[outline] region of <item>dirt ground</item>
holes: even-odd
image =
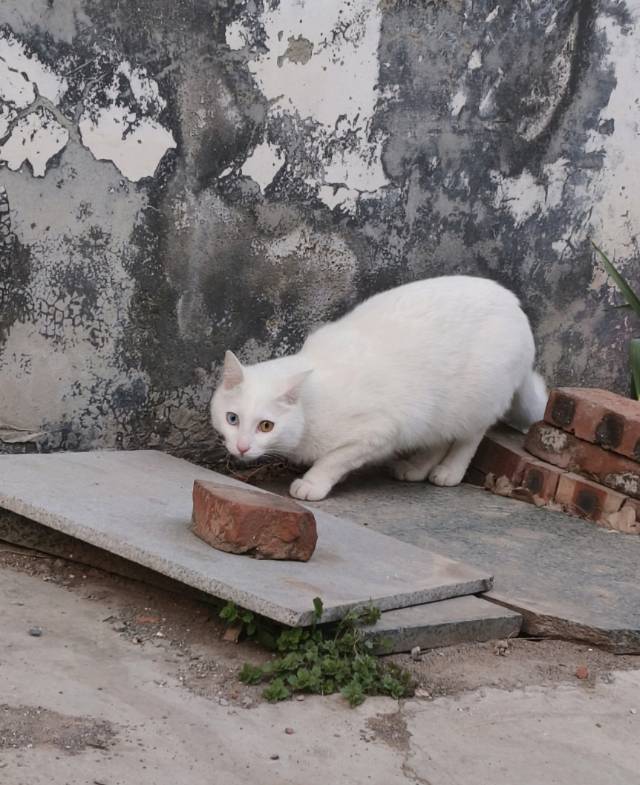
[[[618,656],[565,642],[524,640],[452,647],[424,653],[418,662],[399,654],[393,659],[411,670],[419,685],[414,699],[371,698],[352,710],[341,696],[306,696],[273,705],[263,701],[260,687],[245,687],[236,678],[244,661],[259,663],[271,656],[250,642],[228,642],[216,610],[197,599],[113,575],[81,564],[0,543],[0,784],[5,785],[212,785],[324,785],[328,782],[370,785],[537,785],[541,782],[589,785],[640,785],[640,749],[637,743],[640,719],[640,658]],[[588,678],[577,679],[576,669],[585,666]]]
[[[170,655],[174,674],[183,687],[195,694],[228,705],[249,708],[262,702],[261,687],[242,685],[236,674],[246,661],[258,665],[272,656],[251,641],[232,642],[224,639],[225,625],[218,619],[218,609],[197,600],[121,577],[65,559],[52,557],[15,546],[0,543],[0,569],[16,570],[37,577],[44,582],[55,584],[103,609],[103,622],[131,646],[162,648]],[[510,690],[536,685],[546,686],[577,682],[576,670],[585,665],[589,674],[582,682],[586,686],[610,679],[611,671],[640,668],[640,656],[620,656],[583,645],[562,641],[518,638],[507,641],[458,645],[424,652],[417,662],[406,653],[389,658],[411,672],[417,686],[417,697],[426,700],[489,687]]]

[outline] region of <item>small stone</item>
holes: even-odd
[[[277,754],[272,754],[270,757],[271,760],[279,760],[279,757],[281,757]]]
[[[305,699],[304,695],[299,694],[299,695],[296,696],[296,700],[300,702],[304,701]]]
[[[135,617],[135,623],[140,624],[156,624],[160,622],[160,618],[159,616],[144,614],[140,614]]]
[[[420,661],[421,657],[421,651],[420,646],[416,646],[411,649],[410,655],[412,660],[416,661]]]
[[[243,706],[243,707],[248,708],[252,706],[253,702],[251,698],[247,697],[244,697],[241,702]]]
[[[225,641],[234,643],[238,643],[242,630],[242,625],[232,625],[227,628],[222,636]]]
[[[629,712],[630,714],[635,715],[637,714],[637,709],[633,708],[629,710]]]
[[[510,645],[508,640],[502,640],[497,642],[494,649],[494,653],[498,656],[508,656],[509,646]]]
[[[293,735],[295,733],[294,729],[290,727],[286,727],[284,730],[285,734],[289,735]]]
[[[225,707],[229,705],[229,701],[228,700],[224,698],[220,698],[219,701],[219,705],[220,705]]]
[[[164,636],[164,633],[162,631],[158,631],[156,634],[156,637],[161,638],[165,637]]]
[[[41,637],[43,633],[42,629],[37,626],[35,626],[29,629],[29,635],[35,637]]]
[[[589,676],[589,671],[586,665],[581,665],[576,668],[575,675],[578,679],[583,680],[587,679]]]

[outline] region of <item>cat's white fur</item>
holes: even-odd
[[[485,431],[502,418],[523,429],[543,416],[547,390],[541,377],[533,371],[535,348],[529,323],[515,295],[491,280],[464,276],[447,276],[411,283],[373,296],[341,319],[310,334],[299,354],[244,367],[230,351],[226,354],[222,380],[211,402],[212,422],[233,455],[251,459],[275,453],[312,468],[292,483],[290,494],[302,500],[320,500],[351,471],[365,464],[389,462],[397,479],[412,481],[428,480],[439,486],[459,484]],[[272,432],[264,433],[257,428],[263,419],[275,423]],[[238,425],[230,425],[226,418],[229,411],[239,416]]]

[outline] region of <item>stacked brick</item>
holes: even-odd
[[[617,531],[640,534],[640,403],[603,390],[574,388],[560,388],[551,393],[543,421],[533,425],[526,436],[505,428],[493,430],[483,441],[472,462],[468,480],[483,485],[497,493],[570,513]]]

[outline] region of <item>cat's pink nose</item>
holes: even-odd
[[[246,454],[249,451],[250,447],[240,443],[238,443],[237,446],[238,452],[242,455]]]

